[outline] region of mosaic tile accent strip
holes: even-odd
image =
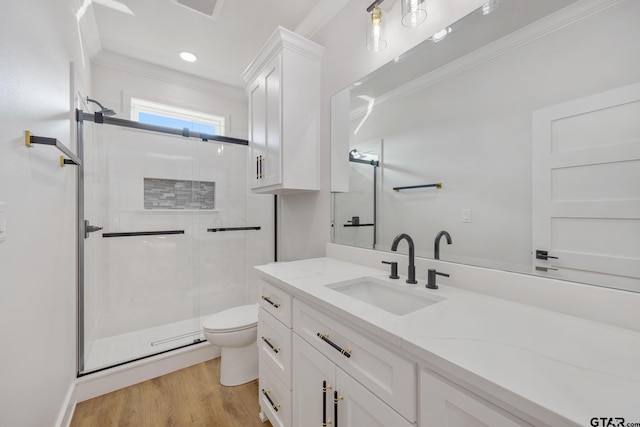
[[[205,210],[215,209],[215,182],[164,179],[148,178],[144,178],[144,209],[174,209],[178,210],[182,209]]]

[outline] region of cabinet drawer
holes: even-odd
[[[393,353],[376,343],[355,332],[332,318],[321,313],[296,299],[294,303],[293,315],[294,319],[294,331],[337,365],[411,422],[415,422],[417,418],[416,402],[417,376],[415,363],[409,361]]]
[[[264,309],[289,328],[292,326],[292,297],[287,293],[272,285],[263,279],[260,279],[258,285],[259,304]]]
[[[291,393],[277,377],[270,367],[263,363],[263,359],[261,357],[259,369],[260,370],[259,385],[259,402],[262,412],[266,414],[269,420],[274,427],[291,427],[291,415],[292,411],[291,402]]]
[[[420,409],[420,426],[459,427],[520,427],[531,426],[513,415],[469,392],[428,371],[420,371]]]
[[[284,384],[287,388],[291,389],[291,375],[292,334],[291,330],[272,316],[262,308],[259,311],[258,334],[258,342],[260,358],[271,368]]]

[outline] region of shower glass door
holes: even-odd
[[[207,315],[233,306],[247,303],[247,231],[228,233],[210,230],[247,225],[246,146],[204,141],[196,139],[110,125],[84,122],[84,216],[89,232],[84,241],[84,284],[82,292],[82,318],[79,374],[84,374],[202,341],[202,321]]]

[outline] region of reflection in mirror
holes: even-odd
[[[348,172],[350,191],[342,193],[334,193],[333,204],[333,242],[346,245],[370,248],[375,248],[377,238],[375,224],[377,220],[377,215],[378,173],[381,141],[372,141],[353,148],[348,154],[349,164]]]
[[[636,291],[640,291],[640,118],[640,60],[635,43],[640,37],[640,3],[632,0],[539,0],[506,0],[489,16],[476,11],[453,25],[451,33],[439,43],[425,42],[339,93],[332,102],[332,178],[349,175],[348,185],[333,185],[334,242],[388,251],[394,236],[406,232],[414,238],[417,256],[433,258],[436,234],[447,229],[456,244],[439,246],[442,260]],[[365,188],[374,191],[376,220],[370,238],[346,237],[341,225],[358,214]],[[345,161],[352,150],[373,150],[380,155],[375,188],[371,176],[355,168],[365,166]],[[346,98],[349,108],[335,108]],[[367,145],[378,140],[379,148]]]

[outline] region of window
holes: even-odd
[[[131,98],[131,119],[138,122],[180,129],[187,128],[191,131],[195,132],[219,135],[225,135],[225,119],[222,117],[182,108],[135,98]]]

